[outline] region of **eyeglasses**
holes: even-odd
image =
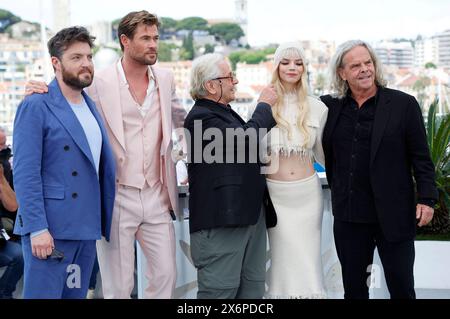
[[[232,82],[237,79],[235,72],[231,72],[230,75],[222,77],[218,77],[211,80],[219,80],[230,79]]]

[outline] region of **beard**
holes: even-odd
[[[157,52],[149,52],[155,56],[153,57],[148,56],[148,54],[137,54],[134,52],[130,52],[130,57],[136,62],[142,65],[153,65],[156,63],[158,56]]]
[[[66,70],[62,64],[61,72],[62,70],[62,78],[65,84],[77,90],[82,90],[86,87],[90,86],[92,84],[93,78],[94,73],[92,69],[86,68],[82,70],[75,75],[74,73],[71,73]]]

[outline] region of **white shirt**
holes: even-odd
[[[153,100],[153,97],[156,91],[157,87],[155,78],[151,69],[149,65],[147,75],[148,75],[149,83],[147,90],[146,96],[143,104],[139,105],[137,101],[135,101],[139,108],[141,114],[144,118],[152,104]],[[126,84],[127,87],[130,91],[130,93],[133,97],[134,100],[135,98],[131,92],[122,64],[122,60],[120,58],[117,64],[117,68],[120,75]]]

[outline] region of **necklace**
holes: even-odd
[[[139,108],[142,108],[143,105],[140,103],[139,102],[139,101],[134,91],[131,87],[132,86],[128,84],[128,88],[130,93],[132,96],[132,97],[136,103]]]

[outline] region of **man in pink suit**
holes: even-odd
[[[129,298],[134,286],[135,250],[134,245],[136,239],[139,243],[147,260],[146,275],[148,282],[143,298],[173,298],[176,280],[175,236],[172,220],[178,210],[177,203],[178,198],[175,165],[171,158],[172,142],[172,130],[182,127],[186,112],[178,102],[172,73],[168,70],[154,66],[156,62],[159,36],[158,29],[160,24],[157,17],[145,11],[128,13],[120,22],[118,30],[123,56],[116,64],[96,73],[93,84],[88,90],[88,94],[94,101],[105,122],[116,161],[116,194],[111,231],[110,243],[103,240],[97,242],[97,250],[103,289],[104,298]],[[33,82],[26,88],[30,91],[38,92],[39,83]]]

